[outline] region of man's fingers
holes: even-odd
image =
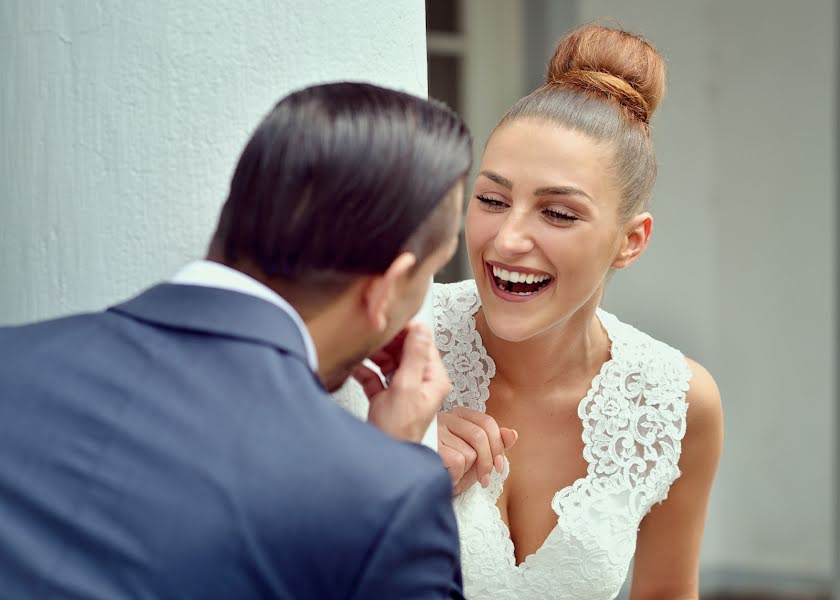
[[[402,348],[402,354],[399,362],[399,366],[395,372],[391,382],[391,387],[397,391],[404,391],[419,387],[423,380],[423,375],[429,356],[429,347],[432,343],[431,333],[425,325],[417,323],[411,326],[405,338]]]
[[[362,386],[366,395],[369,400],[385,389],[379,376],[374,371],[363,365],[359,365],[354,371],[353,376]]]
[[[410,326],[407,326],[402,330],[383,347],[371,353],[367,358],[371,361],[375,363],[386,377],[391,376],[399,366],[405,340]]]
[[[440,353],[433,342],[429,347],[428,352],[428,359],[423,374],[423,380],[434,385],[436,389],[436,393],[444,398],[448,396],[452,389],[452,386],[447,369],[442,360]]]
[[[369,355],[367,359],[376,364],[385,376],[388,376],[394,372],[399,366],[398,358],[383,350],[379,350]]]
[[[402,354],[404,344],[410,330],[414,323],[410,323],[405,327],[393,338],[378,351],[392,356],[399,363],[399,358]]]

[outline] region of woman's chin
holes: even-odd
[[[488,314],[486,310],[483,311],[485,324],[494,337],[505,341],[514,343],[525,341],[535,336],[537,332],[535,325],[531,319],[519,319],[511,320],[510,318],[499,315]]]

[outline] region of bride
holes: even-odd
[[[435,336],[454,387],[438,420],[439,449],[455,485],[466,598],[474,599],[610,599],[618,594],[635,554],[631,599],[698,598],[698,556],[707,504],[722,445],[722,411],[716,383],[702,366],[599,308],[610,275],[639,259],[651,236],[652,218],[647,209],[657,172],[648,121],[664,94],[664,60],[647,41],[623,31],[590,25],[579,28],[561,40],[550,63],[545,85],[518,101],[501,119],[486,146],[466,216],[466,245],[475,280],[435,287]]]
[[[453,479],[461,545],[465,595],[470,600],[612,599],[618,594],[634,559],[632,600],[698,598],[698,562],[707,504],[722,445],[722,409],[716,384],[704,367],[599,308],[610,274],[637,261],[649,242],[653,220],[647,209],[657,171],[648,123],[664,92],[664,60],[647,41],[623,31],[590,25],[579,28],[561,40],[550,63],[545,85],[518,101],[502,118],[486,145],[466,217],[466,245],[475,280],[434,286],[435,338],[454,387],[438,418],[439,452]],[[346,392],[340,402],[353,403]]]

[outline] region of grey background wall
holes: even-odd
[[[366,1],[354,0],[285,1],[257,3],[241,0],[218,3],[189,0],[128,3],[111,0],[61,3],[48,0],[0,0],[0,325],[100,308],[173,273],[184,261],[202,256],[240,150],[261,117],[285,93],[313,82],[335,79],[367,80],[421,94],[426,92],[425,24],[423,3],[417,0]]]

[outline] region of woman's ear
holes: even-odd
[[[611,266],[614,269],[621,269],[625,268],[634,262],[645,250],[649,242],[652,233],[653,219],[651,213],[645,212],[632,218],[628,224],[619,250]]]
[[[406,280],[417,261],[416,256],[408,252],[404,252],[395,258],[384,273],[371,276],[364,288],[362,298],[366,315],[370,324],[379,332],[384,332],[388,324],[388,319],[392,306],[400,291],[400,283]]]

